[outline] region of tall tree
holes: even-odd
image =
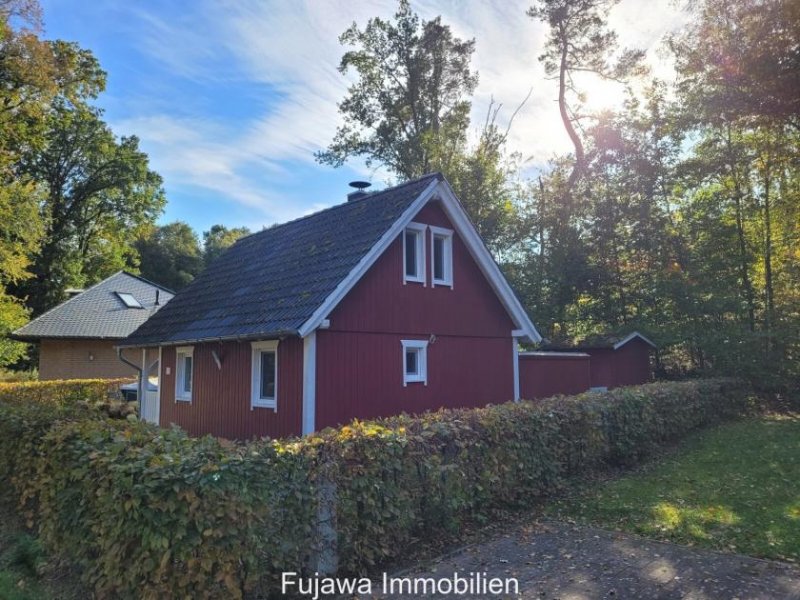
[[[240,227],[228,228],[220,224],[216,224],[203,233],[203,260],[206,267],[218,257],[234,243],[242,237],[250,234],[252,232],[246,227]]]
[[[340,42],[353,48],[344,54],[339,69],[344,74],[353,68],[358,80],[349,87],[347,96],[338,106],[344,120],[328,150],[316,154],[319,162],[339,167],[350,158],[363,157],[368,165],[383,165],[401,179],[414,178],[438,168],[433,159],[433,154],[441,158],[458,149],[466,138],[471,104],[469,98],[477,85],[478,76],[470,70],[470,61],[475,47],[474,40],[464,41],[454,37],[449,26],[442,24],[440,17],[425,22],[412,11],[407,0],[401,0],[393,22],[373,17],[362,30],[355,23],[341,35]]]
[[[44,147],[25,153],[19,170],[46,188],[46,197],[41,210],[47,225],[43,245],[33,264],[34,279],[22,288],[35,315],[63,301],[63,292],[66,287],[84,284],[87,279],[99,279],[122,267],[126,262],[125,255],[130,253],[133,232],[143,225],[154,221],[163,208],[165,201],[161,177],[149,169],[147,156],[140,150],[136,136],[117,138],[101,119],[99,110],[60,101],[52,108],[47,118]],[[91,273],[90,264],[102,266],[99,272]]]
[[[641,74],[643,70],[642,62],[643,52],[639,50],[625,50],[617,57],[618,44],[617,33],[607,27],[607,16],[609,11],[620,0],[540,0],[528,10],[527,15],[550,26],[544,52],[538,59],[544,64],[546,75],[558,79],[558,106],[563,125],[574,147],[575,162],[566,184],[566,193],[570,192],[585,170],[586,162],[584,143],[578,130],[584,93],[576,84],[575,75],[579,73],[590,73],[601,78],[623,82],[633,74]]]
[[[199,242],[195,233],[187,223],[178,221],[166,225],[153,227],[136,241],[135,245],[140,257],[140,271],[143,277],[176,291],[181,289],[193,280],[203,268],[203,258]]]

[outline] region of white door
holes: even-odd
[[[159,424],[160,404],[159,384],[160,362],[160,349],[159,352],[159,359],[152,363],[142,377],[143,396],[140,408],[141,419],[151,423]]]

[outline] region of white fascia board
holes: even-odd
[[[304,338],[312,331],[317,329],[339,303],[405,228],[419,211],[424,206],[437,190],[438,180],[434,180],[429,185],[407,209],[351,271],[337,286],[306,322],[298,329],[299,336]]]
[[[654,348],[657,348],[656,344],[649,339],[645,336],[638,332],[634,331],[624,338],[615,344],[614,343],[613,349],[616,350],[623,346],[637,337]]]
[[[439,191],[445,211],[487,280],[489,281],[507,312],[512,317],[521,337],[527,337],[529,341],[536,343],[541,342],[542,338],[508,283],[505,277],[467,215],[465,210],[447,182],[440,182]]]
[[[297,331],[301,338],[319,327],[322,322],[405,228],[428,201],[438,193],[445,211],[456,231],[460,235],[480,269],[495,291],[504,307],[512,318],[522,338],[527,338],[530,342],[539,343],[542,338],[519,301],[470,220],[465,210],[447,182],[436,179],[428,186],[341,282],[312,315]]]

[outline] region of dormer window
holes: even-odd
[[[452,288],[453,284],[453,231],[448,229],[431,226],[432,238],[432,254],[431,259],[432,281],[432,285],[448,286]]]
[[[426,226],[415,223],[410,223],[405,230],[403,238],[403,254],[404,282],[414,282],[425,283],[425,232]]]

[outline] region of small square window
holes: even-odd
[[[453,234],[452,230],[436,227],[431,227],[432,237],[432,254],[431,259],[432,281],[433,285],[453,286]]]
[[[176,349],[176,393],[175,395],[176,401],[185,401],[190,402],[192,398],[193,366],[193,347],[180,347]]]
[[[421,340],[401,340],[403,351],[403,383],[405,387],[410,383],[420,382],[427,385],[427,348],[428,342]]]
[[[278,340],[252,342],[252,377],[251,400],[251,409],[258,408],[271,408],[277,411],[278,373],[277,365],[278,361],[277,351]]]
[[[406,229],[403,236],[403,264],[404,282],[416,282],[425,283],[425,232],[426,226],[414,223],[411,223]]]

